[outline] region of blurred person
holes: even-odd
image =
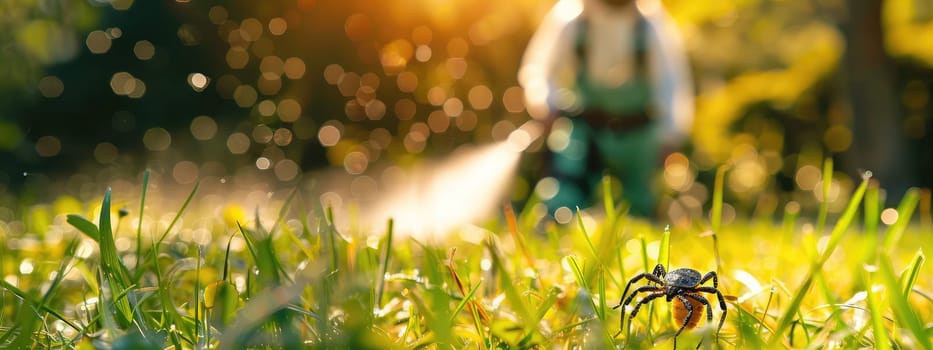
[[[524,89],[528,111],[535,119],[547,121],[551,129],[546,143],[550,152],[547,162],[547,175],[557,180],[558,188],[555,196],[545,201],[551,214],[562,207],[573,208],[587,206],[604,171],[620,180],[631,214],[650,217],[656,209],[656,192],[653,180],[665,157],[682,146],[691,128],[694,110],[692,79],[680,35],[672,20],[656,0],[561,0],[548,13],[531,39],[524,55],[518,78]]]

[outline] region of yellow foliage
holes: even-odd
[[[239,223],[242,225],[246,223],[246,214],[242,207],[234,204],[230,204],[225,207],[223,211],[223,215],[224,223],[229,227],[236,227],[237,223]]]

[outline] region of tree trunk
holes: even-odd
[[[888,203],[893,203],[903,196],[904,191],[911,185],[913,172],[908,165],[908,149],[902,128],[902,114],[895,86],[895,71],[893,62],[885,51],[882,23],[882,0],[848,0],[848,17],[841,23],[846,43],[846,48],[840,70],[852,117],[853,144],[843,159],[845,170],[854,175],[860,170],[870,170],[888,193]]]

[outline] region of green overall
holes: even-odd
[[[581,18],[577,42],[578,70],[576,81],[576,94],[582,108],[578,115],[567,115],[572,122],[572,129],[567,147],[553,154],[552,163],[552,174],[559,182],[558,194],[546,203],[551,211],[565,206],[571,209],[588,205],[604,171],[620,180],[623,188],[623,196],[631,206],[630,214],[648,217],[654,213],[655,201],[652,184],[657,165],[660,144],[654,130],[655,125],[649,117],[652,94],[646,62],[647,40],[645,19],[639,16],[635,32],[635,67],[633,77],[618,86],[608,86],[592,79],[587,73],[586,40],[588,22]],[[597,110],[601,117],[597,122],[587,116]],[[627,125],[621,128],[610,126],[618,124]],[[633,119],[624,120],[620,118],[639,118],[637,122]]]

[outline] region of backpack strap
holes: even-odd
[[[635,71],[640,75],[647,75],[648,61],[648,24],[647,20],[640,12],[636,11],[637,13],[636,23],[634,31],[634,49]],[[576,40],[574,45],[574,49],[581,73],[586,71],[588,49],[589,19],[581,15],[578,19]]]

